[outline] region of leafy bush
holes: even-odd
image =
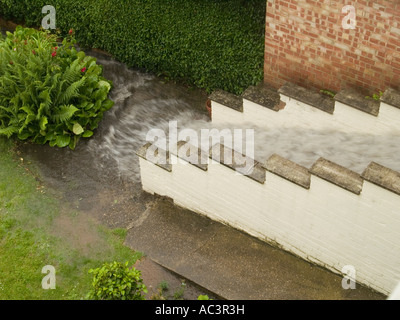
[[[93,274],[92,288],[88,295],[88,299],[101,300],[144,300],[144,297],[142,293],[147,293],[147,289],[142,280],[140,271],[139,271],[134,268],[130,269],[127,261],[125,264],[117,262],[110,263],[105,263],[101,268],[91,269],[88,272]]]
[[[0,0],[0,15],[18,20],[23,20],[29,25],[39,26],[43,17],[40,9],[46,4],[52,4],[56,9],[57,26],[65,35],[71,27],[75,29],[78,42],[82,45],[106,50],[130,67],[142,68],[171,79],[178,79],[192,85],[211,91],[218,88],[238,94],[249,86],[259,83],[263,78],[266,0],[84,0],[53,0],[48,3],[44,0]]]
[[[15,135],[22,140],[29,140],[41,144],[48,143],[52,146],[64,147],[68,146],[73,150],[80,137],[90,137],[103,117],[103,113],[113,106],[113,102],[107,98],[112,83],[102,77],[102,67],[96,64],[96,59],[85,55],[82,51],[78,52],[74,47],[75,41],[72,29],[59,47],[57,43],[57,37],[48,32],[27,28],[23,28],[19,26],[14,33],[7,33],[6,39],[0,38],[0,134],[9,137]]]

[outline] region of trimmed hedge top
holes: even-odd
[[[131,67],[142,68],[148,71],[206,89],[208,92],[219,89],[239,94],[249,86],[259,83],[263,77],[265,16],[266,0],[79,0],[0,0],[0,15],[18,22],[24,22],[29,26],[39,26],[44,16],[41,12],[43,5],[53,5],[56,9],[57,28],[65,35],[72,27],[76,32],[77,41],[83,46],[94,47],[108,51],[117,59]]]

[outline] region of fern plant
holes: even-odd
[[[96,59],[76,50],[75,41],[72,30],[59,47],[56,36],[47,31],[42,31],[18,26],[14,33],[7,32],[6,38],[0,38],[0,134],[8,137],[15,136],[22,140],[27,140],[42,144],[48,143],[53,146],[74,148],[81,137],[87,138],[93,135],[93,130],[97,128],[105,112],[113,106],[113,102],[107,97],[113,83],[102,77],[102,67],[96,63]]]

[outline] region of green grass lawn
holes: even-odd
[[[109,230],[98,225],[90,219],[79,219],[83,213],[68,209],[68,204],[61,203],[55,192],[40,185],[37,172],[32,164],[28,164],[18,157],[14,149],[14,143],[0,137],[0,299],[19,299],[23,300],[32,299],[84,299],[90,288],[92,277],[87,270],[99,267],[105,262],[118,261],[124,262],[128,261],[132,264],[143,255],[138,252],[134,252],[122,244],[127,232],[122,229]],[[62,231],[57,229],[57,220],[62,215],[63,221],[68,221],[72,225],[85,223],[92,236],[96,241],[95,245],[81,248],[79,241],[69,241]],[[44,265],[51,265],[55,267],[56,273],[56,289],[43,290],[41,283],[44,276],[41,272]]]

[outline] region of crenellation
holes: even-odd
[[[389,168],[383,166],[374,162],[371,162],[361,175],[364,179],[379,186],[391,191],[399,195],[400,195],[400,173]]]
[[[347,88],[342,90],[334,96],[335,101],[341,102],[346,105],[367,113],[373,116],[378,116],[380,106],[380,102],[372,98],[366,98],[367,96],[361,92],[351,88]]]
[[[265,182],[265,171],[262,166],[259,162],[236,151],[230,148],[226,147],[222,144],[217,143],[210,148],[209,154],[210,158],[234,170],[239,173],[252,179],[262,184]]]
[[[328,160],[321,157],[314,163],[310,170],[311,173],[317,176],[349,191],[359,195],[362,190],[363,180],[361,176],[355,172]]]
[[[280,156],[276,154],[274,154],[264,163],[263,167],[267,170],[296,184],[307,189],[310,189],[311,175],[308,169],[298,164]]]
[[[188,142],[186,141],[178,141],[177,144],[177,152],[170,151],[179,158],[182,159],[195,166],[202,170],[207,171],[208,167],[208,152],[194,146]]]
[[[170,157],[169,152],[163,149],[159,148],[154,148],[154,146],[151,142],[147,142],[147,143],[138,149],[136,153],[138,156],[148,161],[149,161],[165,170],[170,171],[172,171],[172,166],[170,162]],[[152,154],[148,152],[153,151]]]
[[[256,86],[252,86],[246,89],[242,95],[242,98],[262,106],[263,107],[270,109],[274,111],[279,111],[284,107],[284,103],[280,100],[280,96],[278,92],[274,89],[264,84]]]
[[[330,97],[319,92],[314,91],[297,85],[293,83],[287,82],[283,86],[279,88],[278,92],[286,96],[317,108],[330,114],[334,114],[335,101]]]
[[[380,101],[385,103],[389,105],[400,109],[400,91],[396,90],[392,88],[390,88],[386,90],[380,98]]]
[[[214,90],[209,97],[209,99],[227,107],[231,108],[236,111],[243,112],[243,101],[241,97],[225,91],[221,90]]]

